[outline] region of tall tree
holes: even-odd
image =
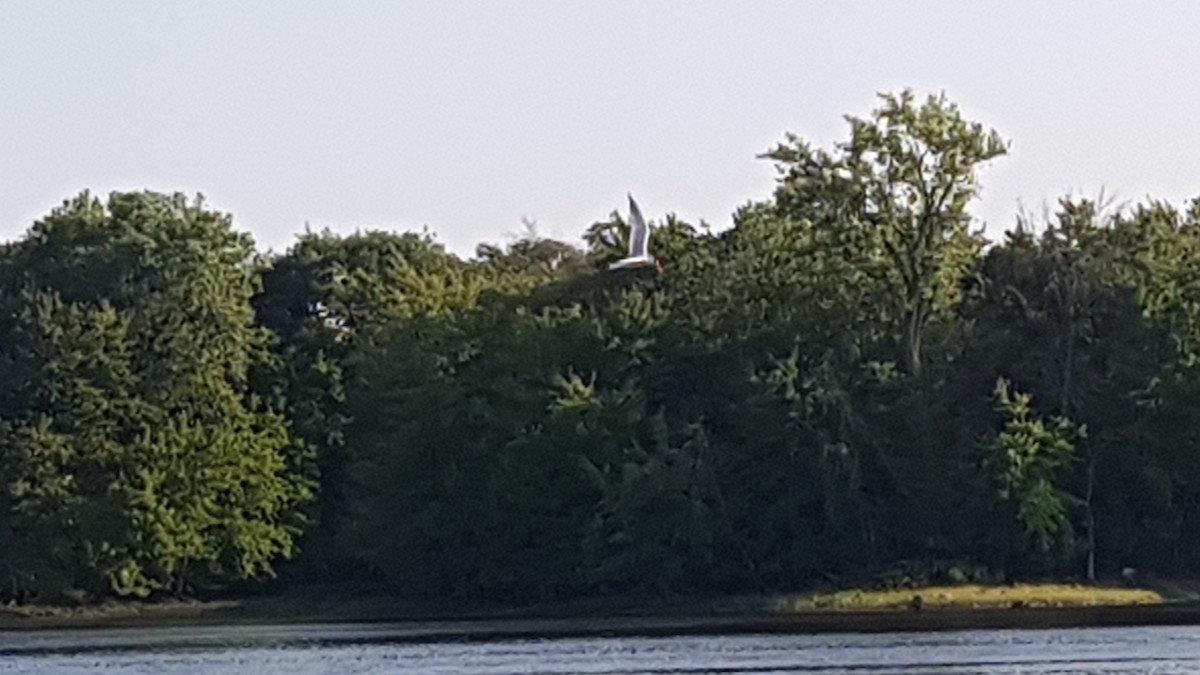
[[[230,219],[180,195],[113,193],[105,204],[85,192],[33,225],[25,239],[11,246],[0,274],[5,338],[0,340],[1,460],[8,499],[5,525],[20,543],[10,574],[29,583],[27,590],[51,594],[72,587],[96,593],[140,594],[269,573],[278,557],[290,555],[300,524],[297,509],[309,496],[310,486],[284,451],[290,433],[285,421],[251,390],[250,371],[268,359],[267,333],[255,325],[250,301],[259,272],[250,238],[233,230]]]
[[[867,119],[848,117],[851,138],[831,152],[815,151],[795,135],[765,155],[776,162],[781,177],[775,196],[780,209],[792,221],[811,222],[850,263],[881,284],[892,319],[899,324],[901,334],[899,360],[907,373],[920,374],[923,362],[923,334],[934,315],[957,305],[962,278],[976,259],[982,242],[969,231],[970,217],[967,207],[978,191],[977,170],[981,164],[1006,152],[1006,146],[997,133],[964,119],[956,105],[933,95],[920,105],[909,90],[898,95],[882,94],[883,105]]]

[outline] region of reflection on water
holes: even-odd
[[[135,629],[0,631],[0,673],[109,673],[116,675],[175,673],[236,673],[310,675],[319,673],[496,675],[501,673],[634,675],[639,674],[838,673],[881,674],[962,673],[985,674],[1200,673],[1200,627],[1145,627],[1033,631],[970,631],[939,633],[689,636],[669,638],[605,638],[413,643],[387,625],[306,625],[302,626],[243,626]]]

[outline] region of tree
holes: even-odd
[[[1114,253],[1117,280],[1137,297],[1140,319],[1156,339],[1141,341],[1142,350],[1155,348],[1160,358],[1144,385],[1131,393],[1138,405],[1136,420],[1129,425],[1128,441],[1121,451],[1133,468],[1124,472],[1115,491],[1102,485],[1098,495],[1107,498],[1120,497],[1120,510],[1107,516],[1123,526],[1107,538],[1123,543],[1122,554],[1142,567],[1154,566],[1180,574],[1200,561],[1200,538],[1194,535],[1200,512],[1200,475],[1197,471],[1194,411],[1200,396],[1200,371],[1197,367],[1200,341],[1200,288],[1194,271],[1200,266],[1200,199],[1195,199],[1183,210],[1156,199],[1119,214],[1107,235]]]
[[[1043,555],[1063,546],[1069,550],[1074,544],[1068,509],[1077,500],[1059,487],[1062,472],[1074,458],[1075,442],[1085,436],[1085,430],[1063,417],[1056,417],[1048,424],[1034,415],[1029,395],[1011,391],[1010,383],[1001,378],[994,389],[999,409],[1005,419],[1004,428],[990,444],[990,455],[1002,497],[1016,505],[1018,519],[1036,550]]]
[[[261,371],[264,387],[273,388],[294,429],[294,454],[314,458],[305,466],[319,490],[306,515],[310,521],[303,542],[309,553],[293,573],[302,578],[346,577],[364,561],[340,534],[361,525],[351,511],[357,486],[351,467],[361,461],[374,460],[366,443],[348,444],[356,404],[350,402],[356,387],[378,387],[388,368],[374,362],[377,346],[385,347],[410,325],[432,325],[444,320],[451,323],[484,304],[501,305],[511,296],[520,296],[576,270],[582,264],[579,250],[566,244],[536,237],[535,232],[505,247],[480,245],[477,260],[462,260],[444,250],[428,233],[359,232],[344,237],[328,232],[304,234],[286,254],[272,259],[260,294],[254,300],[259,320],[277,335],[275,368]],[[377,421],[364,418],[358,426],[370,429]],[[365,363],[371,372],[358,372],[357,366]]]
[[[1161,508],[1145,497],[1159,493],[1161,467],[1148,453],[1154,446],[1139,430],[1145,417],[1145,393],[1158,381],[1171,357],[1164,330],[1145,318],[1130,259],[1132,254],[1119,211],[1107,214],[1090,200],[1062,199],[1059,210],[1038,233],[1026,219],[984,258],[978,284],[963,314],[972,328],[948,390],[965,420],[977,415],[976,394],[1000,377],[1021,383],[1021,387],[1042,402],[1047,413],[1066,417],[1088,428],[1089,434],[1075,443],[1079,461],[1063,472],[1060,485],[1080,498],[1080,508],[1071,514],[1074,526],[1086,537],[1082,548],[1087,579],[1095,579],[1105,564],[1117,570],[1153,544],[1147,540],[1148,522],[1161,518]],[[969,434],[984,432],[968,421]]]
[[[290,554],[299,528],[298,509],[309,497],[310,485],[284,450],[290,437],[285,420],[251,389],[251,371],[269,359],[267,333],[255,325],[250,301],[259,272],[249,236],[233,231],[229,218],[181,195],[113,193],[105,204],[85,192],[33,225],[25,239],[9,247],[1,275],[4,340],[0,340],[1,462],[7,495],[5,525],[18,545],[7,561],[21,591],[51,594],[75,587],[97,594],[144,595],[158,589],[182,590],[190,584],[220,582],[271,573],[274,561]]]
[[[908,90],[898,95],[882,95],[883,105],[868,119],[849,117],[850,141],[839,145],[833,153],[815,151],[794,135],[764,156],[776,161],[780,177],[775,199],[783,214],[792,221],[812,223],[829,246],[877,283],[901,332],[899,360],[909,374],[919,375],[923,364],[922,338],[926,327],[936,314],[953,308],[960,299],[959,288],[963,277],[977,258],[981,241],[970,233],[968,206],[978,189],[976,171],[981,164],[1007,152],[999,135],[963,118],[957,106],[940,97],[931,96],[920,106]]]

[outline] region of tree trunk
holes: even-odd
[[[918,378],[922,373],[921,344],[921,337],[924,321],[925,311],[922,302],[913,303],[912,308],[909,313],[904,332],[901,357],[906,373]]]
[[[1086,508],[1087,534],[1087,557],[1086,570],[1087,580],[1094,583],[1096,579],[1095,565],[1096,561],[1095,524],[1095,516],[1092,504],[1095,470],[1094,458],[1089,449],[1088,456],[1087,481],[1085,502]]]

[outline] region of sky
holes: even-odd
[[[209,206],[232,214],[235,226],[252,233],[261,250],[284,251],[306,227],[348,233],[358,229],[429,230],[453,252],[469,256],[479,242],[509,242],[531,220],[541,235],[577,242],[587,226],[621,209],[631,191],[651,221],[671,212],[688,221],[726,229],[737,206],[770,196],[776,173],[760,155],[791,132],[823,148],[848,137],[844,115],[869,116],[880,92],[945,93],[968,118],[995,129],[1012,144],[1010,152],[981,171],[982,194],[972,211],[991,236],[1013,226],[1020,207],[1037,214],[1064,194],[1138,202],[1153,196],[1179,204],[1200,194],[1200,1],[919,0],[883,1],[553,0],[320,1],[200,0],[0,0],[0,241],[18,238],[32,223],[79,191],[148,190],[204,195]]]

